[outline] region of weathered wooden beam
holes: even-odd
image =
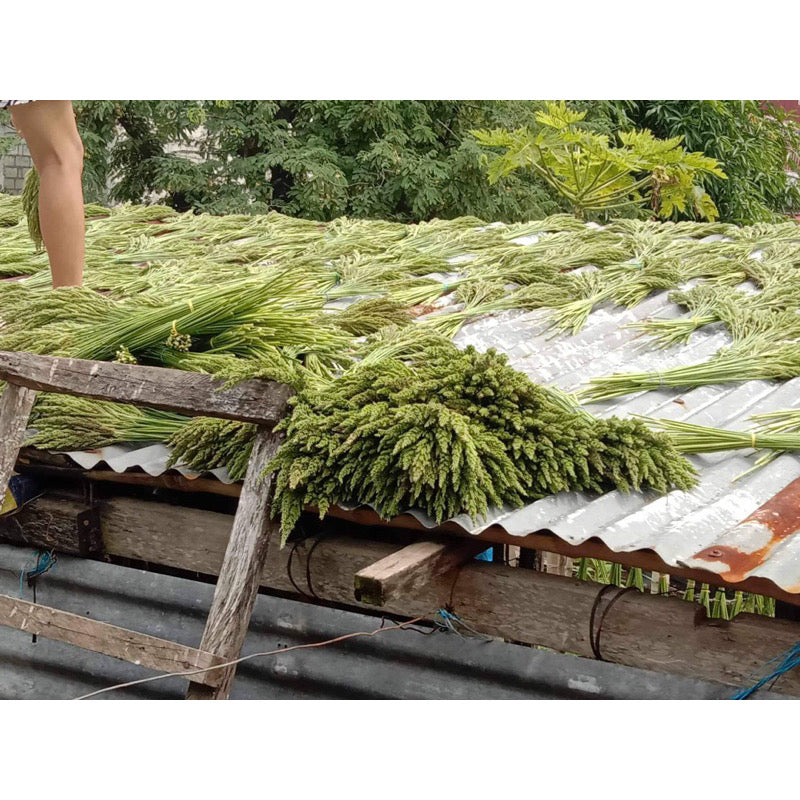
[[[85,470],[65,456],[63,461],[57,461],[51,454],[29,448],[22,448],[16,467],[18,472],[70,481],[81,481],[85,479],[95,482],[140,486],[155,489],[164,489],[189,493],[213,494],[222,496],[239,498],[241,491],[241,483],[225,483],[213,477],[188,477],[176,472],[171,471],[158,475],[132,471],[117,472],[110,469],[93,469]]]
[[[492,525],[476,536],[467,532],[456,523],[447,522],[436,528],[436,532],[472,539],[476,538],[486,543],[504,544],[548,552],[572,558],[593,558],[619,563],[625,566],[660,572],[673,576],[771,597],[793,605],[800,605],[800,594],[785,591],[768,579],[752,576],[740,581],[730,582],[725,580],[725,576],[709,570],[699,569],[694,564],[691,568],[669,565],[652,550],[614,551],[597,538],[590,538],[578,545],[572,545],[547,530],[542,530],[522,536],[509,534],[499,525]],[[366,526],[378,526],[416,532],[429,536],[432,532],[410,514],[403,514],[390,520],[382,520],[374,510],[365,507],[351,510],[331,507],[328,512],[328,516]]]
[[[272,426],[282,418],[291,389],[282,384],[258,380],[245,381],[229,389],[221,389],[222,383],[207,375],[172,369],[54,357],[12,352],[0,352],[0,380],[38,391],[61,393],[154,408],[194,416],[210,416]]]
[[[156,637],[128,630],[97,620],[0,594],[0,624],[50,639],[66,643],[163,672],[173,673],[201,669],[209,669],[192,677],[191,679],[213,687],[219,684],[223,676],[221,670],[213,669],[222,661],[218,657],[203,651]]]
[[[354,578],[354,589],[355,599],[371,605],[384,606],[389,601],[414,592],[432,579],[444,574],[472,558],[486,548],[484,544],[471,541],[457,540],[441,541],[416,542],[357,572]]]
[[[601,625],[600,648],[604,659],[631,666],[742,686],[750,685],[765,663],[787,650],[800,639],[800,624],[743,613],[727,625],[696,624],[697,605],[680,600],[630,592],[615,603]],[[436,577],[417,590],[388,601],[385,612],[410,617],[430,614],[453,601],[456,612],[477,630],[514,641],[535,644],[592,658],[593,654],[589,638],[589,618],[601,586],[565,577],[471,560],[456,573]],[[220,572],[233,521],[230,515],[129,498],[115,498],[101,501],[101,519],[105,551],[110,555],[212,575]],[[353,598],[353,574],[398,550],[395,543],[365,539],[362,535],[350,537],[332,535],[271,552],[261,576],[261,586],[296,596],[299,589],[333,604],[370,609]],[[66,497],[42,497],[21,510],[14,520],[0,517],[0,537],[29,528],[29,519],[40,517],[39,529],[72,531],[80,499],[76,494],[75,507],[68,506]],[[774,690],[800,697],[800,669],[783,675]]]
[[[219,655],[226,661],[234,660],[239,656],[246,637],[270,541],[279,537],[279,521],[271,519],[270,506],[274,483],[273,474],[263,475],[265,468],[275,455],[283,435],[261,426],[257,432],[230,536],[201,645],[201,649]],[[187,699],[227,699],[235,672],[234,666],[225,669],[223,679],[218,687],[211,690],[200,684],[190,683]]]
[[[0,505],[4,497],[18,456],[20,447],[24,438],[31,410],[36,396],[36,392],[20,386],[8,385],[3,391],[0,401]]]
[[[13,544],[45,549],[73,555],[80,555],[80,541],[77,522],[77,515],[86,509],[86,502],[75,495],[61,496],[45,496],[13,513],[0,517],[0,538]]]
[[[155,477],[145,473],[126,472],[119,473],[108,470],[91,470],[82,474],[87,480],[108,483],[114,483],[164,489],[189,493],[205,493],[238,498],[241,494],[241,485],[224,483],[214,478],[188,478],[180,474],[166,473]]]

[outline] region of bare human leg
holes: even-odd
[[[85,249],[85,230],[82,182],[83,160],[83,146],[77,128],[71,101],[37,101],[12,107],[11,112],[14,125],[26,141],[39,177],[39,212],[41,233],[48,254],[54,286],[82,286]]]

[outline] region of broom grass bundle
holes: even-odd
[[[40,226],[39,215],[39,176],[36,168],[31,168],[26,177],[21,198],[23,211],[27,219],[28,230],[30,237],[34,244],[36,250],[41,251],[44,249]]]
[[[15,196],[0,194],[0,227],[5,228],[15,226],[22,220],[25,215],[22,206],[21,198]]]
[[[387,325],[402,326],[411,324],[413,320],[411,315],[402,304],[387,298],[373,298],[359,301],[333,316],[332,321],[335,326],[355,336],[365,336],[375,333]]]
[[[167,302],[158,303],[135,300],[121,302],[107,315],[105,320],[89,329],[73,346],[76,358],[109,359],[120,345],[125,345],[134,353],[154,347],[167,340],[174,326],[183,334],[195,337],[220,336],[235,327],[250,324],[258,328],[265,343],[277,344],[318,343],[322,338],[332,343],[337,337],[333,332],[316,324],[322,303],[316,293],[305,291],[302,282],[287,273],[261,281],[252,279],[196,290],[192,295],[180,300],[168,298]]]
[[[681,421],[662,419],[651,419],[639,417],[653,428],[668,434],[673,444],[678,451],[689,454],[709,453],[740,449],[771,450],[783,452],[800,450],[800,433],[796,432],[771,433],[757,430],[745,431],[735,431]]]
[[[35,330],[48,324],[66,321],[77,323],[95,324],[113,310],[114,304],[110,299],[94,291],[80,287],[60,287],[39,291],[30,288],[29,284],[20,282],[4,286],[0,299],[4,330],[13,331],[26,329],[35,335]]]
[[[653,427],[670,435],[677,449],[686,453],[703,453],[742,449],[753,449],[761,452],[751,468],[738,476],[738,480],[765,466],[783,454],[800,450],[800,411],[793,409],[783,409],[750,416],[754,426],[748,431],[734,431],[682,422],[662,420],[644,420]]]
[[[168,444],[172,448],[167,466],[184,466],[199,472],[205,472],[224,467],[233,481],[241,481],[245,476],[256,432],[256,425],[227,420],[205,417],[196,417],[169,436]]]
[[[652,433],[638,420],[601,420],[565,409],[564,404],[508,366],[505,358],[492,351],[481,355],[471,348],[461,351],[445,340],[422,348],[418,358],[410,362],[392,358],[360,363],[319,391],[302,390],[294,400],[292,416],[281,425],[287,438],[268,469],[277,471],[275,509],[281,512],[283,534],[287,536],[305,505],[316,506],[322,515],[333,504],[369,503],[386,518],[412,507],[421,508],[438,522],[461,513],[480,520],[491,506],[519,506],[552,493],[569,490],[591,491],[689,488],[694,482],[694,469],[670,446],[668,438]]]
[[[784,380],[800,375],[800,343],[759,341],[750,346],[730,347],[705,362],[672,368],[662,371],[623,373],[591,379],[587,388],[577,393],[583,403],[597,403],[636,392],[669,388],[693,388],[706,385],[740,382],[755,380]]]
[[[69,395],[45,394],[38,399],[31,416],[31,425],[35,432],[25,444],[45,450],[77,450],[92,449],[122,442],[165,442],[189,422],[189,418],[175,413],[135,407],[137,406],[88,399]]]

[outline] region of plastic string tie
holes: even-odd
[[[731,699],[738,700],[746,699],[767,684],[800,665],[800,641],[784,654],[781,662],[776,669],[753,685],[739,691],[732,695]],[[773,663],[776,659],[771,659],[767,664]]]

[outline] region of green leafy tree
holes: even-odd
[[[800,189],[795,178],[787,173],[787,166],[797,168],[797,157],[800,152],[800,127],[784,110],[771,104],[752,100],[732,101],[706,100],[660,100],[656,101],[620,101],[611,104],[619,115],[624,113],[634,125],[648,128],[657,136],[666,138],[681,136],[687,149],[702,150],[705,155],[722,162],[728,180],[707,173],[700,176],[700,181],[713,199],[724,221],[739,224],[780,221],[787,213],[800,210]]]
[[[542,103],[517,101],[84,101],[75,105],[87,153],[87,194],[91,199],[140,202],[157,199],[178,209],[215,213],[263,213],[272,209],[294,216],[326,220],[340,216],[375,217],[405,222],[470,215],[486,219],[512,221],[539,218],[566,208],[562,199],[536,175],[513,174],[487,186],[480,145],[467,133],[477,126],[517,127],[532,123]]]
[[[718,215],[712,199],[698,182],[700,176],[708,174],[721,179],[726,178],[717,161],[700,153],[684,151],[680,136],[660,141],[648,130],[618,132],[619,145],[614,144],[608,135],[591,131],[584,123],[588,112],[573,110],[563,102],[546,104],[546,109],[535,114],[536,127],[514,130],[475,130],[474,136],[484,146],[503,149],[487,163],[491,183],[528,166],[570,203],[576,213],[585,216],[593,213],[607,215],[635,206],[649,205],[651,212],[665,219],[680,213],[714,220]]]

